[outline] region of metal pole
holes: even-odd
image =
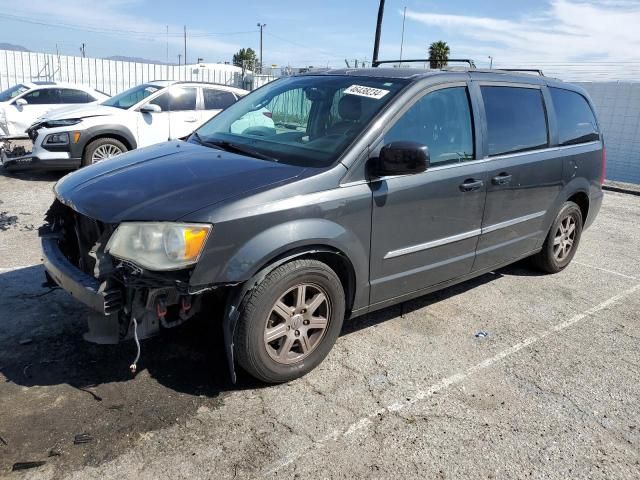
[[[263,28],[266,27],[266,24],[258,23],[257,25],[260,29],[260,47],[259,68],[259,73],[262,73],[263,69]]]
[[[399,65],[401,68],[402,64],[403,49],[404,37],[405,28],[406,12],[407,8],[405,5],[403,15],[402,32],[401,37],[400,54],[400,58],[399,56],[400,61]]]
[[[169,27],[167,24],[166,29],[166,62],[168,65],[169,59]]]
[[[488,57],[490,60],[490,64],[489,68],[492,69],[493,59],[493,57],[492,56],[488,56]]]
[[[384,11],[385,0],[380,0],[379,5],[376,27],[373,55],[372,66],[377,67],[377,64],[379,52],[379,46],[381,33],[381,29]]]
[[[188,64],[187,63],[187,35],[186,24],[184,27],[184,65]]]

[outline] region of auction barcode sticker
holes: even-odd
[[[390,92],[387,90],[371,87],[357,85],[353,85],[344,90],[344,94],[348,94],[360,96],[376,99],[381,99]]]

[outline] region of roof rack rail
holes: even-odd
[[[541,69],[518,68],[517,68],[499,68],[498,70],[510,72],[536,73],[540,76],[545,76]]]
[[[371,63],[373,67],[377,67],[381,64],[400,63],[429,63],[433,60],[430,59],[405,59],[401,60],[377,60]],[[475,62],[470,59],[447,59],[446,63],[467,63],[471,69],[475,69],[476,67]],[[439,62],[442,60],[434,60]]]

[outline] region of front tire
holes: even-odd
[[[532,257],[534,265],[541,270],[548,273],[557,273],[567,267],[573,258],[577,250],[583,227],[583,219],[580,207],[574,202],[568,201],[562,207],[550,229],[540,252]]]
[[[319,365],[332,348],[340,333],[345,313],[345,296],[341,281],[334,271],[325,264],[315,260],[304,259],[291,261],[273,270],[245,299],[236,330],[234,344],[239,365],[254,377],[268,383],[282,383],[301,377]]]
[[[86,146],[81,163],[83,167],[91,165],[113,157],[127,151],[128,149],[121,141],[114,138],[110,138],[100,138],[92,141]]]

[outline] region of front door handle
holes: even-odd
[[[505,172],[504,172],[492,178],[492,183],[495,185],[505,185],[510,183],[512,179],[512,175],[509,174]]]
[[[462,192],[468,192],[480,190],[483,187],[484,183],[482,180],[471,179],[467,179],[464,183],[462,183],[459,187]]]

